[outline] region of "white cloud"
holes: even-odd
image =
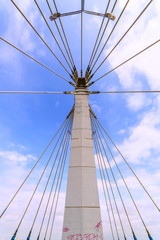
[[[130,132],[129,137],[125,139],[123,143],[119,147],[122,152],[129,161],[135,163],[143,162],[143,159],[151,157],[152,155],[157,153],[158,155],[160,152],[160,129],[159,131],[160,123],[160,118],[159,120],[160,113],[160,109],[159,105],[160,101],[160,97],[157,97],[153,102],[153,107],[147,112],[141,115],[141,117],[139,121],[135,126],[130,128],[129,130]]]
[[[36,159],[32,154],[24,154],[20,152],[12,150],[14,151],[0,151],[1,170],[0,183],[0,192],[2,193],[0,199],[0,212],[1,214],[9,201],[15,193],[28,173],[31,165],[33,165]],[[25,184],[4,215],[1,220],[1,235],[0,240],[6,240],[12,236],[27,205],[32,195],[34,190],[42,171],[42,166],[39,165],[34,171],[31,179],[29,178]],[[18,239],[25,239],[28,233],[30,227],[32,223],[39,203],[42,196],[45,183],[42,181],[35,195],[28,211],[21,225],[21,229],[17,235]],[[60,191],[57,212],[55,220],[55,226],[53,232],[57,238],[62,233],[63,213],[64,209],[65,193]],[[42,203],[42,207],[37,219],[37,223],[33,231],[32,237],[36,238],[42,219],[45,207],[48,199],[50,187],[46,191],[45,197]],[[10,144],[16,148],[15,144]],[[51,201],[49,206],[51,207]],[[51,198],[53,198],[53,193]],[[46,221],[45,224],[46,227]]]
[[[92,107],[93,111],[97,112],[98,114],[102,112],[102,107],[99,105],[98,105],[96,101],[90,101],[91,109]]]
[[[5,32],[3,34],[4,38],[5,38],[11,42],[16,45],[18,45],[25,51],[32,51],[35,47],[35,43],[33,42],[32,31],[30,27],[26,26],[26,20],[25,20],[14,6],[12,3],[6,4],[6,2],[4,1],[2,1],[1,6],[1,8],[5,9],[6,13],[8,18],[7,25]],[[27,1],[26,3],[21,4],[21,1],[16,2],[16,3],[21,9],[24,14],[34,22],[32,22],[33,24],[37,21],[36,17],[37,16],[36,12],[32,12],[33,10],[31,1]]]
[[[1,0],[0,11],[3,11],[7,21],[5,22],[6,26],[3,32],[2,37],[23,51],[36,58],[35,56],[41,57],[45,57],[45,52],[41,46],[41,42],[36,35],[33,30],[26,21],[13,4],[10,2],[6,4],[6,0]],[[6,64],[3,66],[9,66],[10,70],[10,75],[13,71],[14,77],[12,81],[16,78],[16,82],[18,80],[22,81],[22,77],[24,66],[22,63],[21,58],[24,56],[20,52],[3,42],[0,46],[0,60],[2,64]],[[42,22],[44,23],[41,17],[39,19],[39,14],[34,2],[30,1],[23,2],[19,0],[15,2],[29,20],[34,27],[40,32],[44,34],[43,30],[43,26]],[[16,76],[14,75],[16,71]]]
[[[136,111],[137,111],[143,108],[144,107],[148,106],[150,104],[151,100],[146,97],[145,94],[132,94],[130,95],[129,95],[126,97],[127,101],[127,105],[131,110]]]
[[[32,31],[30,28],[26,27],[26,23],[22,16],[18,13],[18,11],[13,5],[10,1],[6,5],[6,1],[1,1],[0,10],[4,12],[7,18],[5,30],[3,32],[2,37],[24,51],[31,52],[35,51],[35,46],[36,46],[32,36]],[[22,64],[21,60],[22,54],[17,51],[10,46],[3,42],[3,44],[0,44],[0,62],[5,65],[4,66],[8,71],[7,66],[10,70],[9,73],[12,77],[12,81],[16,81],[17,83],[22,82],[22,76],[24,67]],[[31,1],[26,1],[26,3],[24,3],[22,8],[26,7],[28,12],[31,10],[29,9]]]
[[[12,165],[22,164],[26,165],[27,163],[31,161],[35,161],[37,159],[32,155],[30,154],[26,155],[19,153],[15,151],[0,151],[0,159],[4,161],[8,164],[14,164]]]
[[[111,68],[113,68],[129,58],[155,41],[159,39],[160,33],[158,26],[160,19],[160,7],[157,3],[157,1],[153,1],[149,7],[146,11],[129,32],[119,45],[108,58]],[[157,44],[150,49],[145,52],[129,62],[115,71],[119,79],[122,89],[127,90],[142,90],[148,89],[148,85],[151,90],[156,90],[160,88],[160,80],[159,82],[160,70],[159,65],[160,59],[160,55],[156,53],[158,53],[160,48],[160,44]],[[136,0],[130,2],[120,23],[119,24],[119,28],[117,27],[113,35],[108,43],[108,48],[106,51],[105,56],[106,56],[136,18],[142,10],[147,4],[145,0],[140,2]],[[141,108],[146,105],[149,100],[149,95],[138,95],[136,100],[132,96],[126,97],[127,104],[130,109],[135,111]],[[122,9],[126,1],[120,1],[119,4]]]
[[[125,179],[138,208],[142,217],[145,221],[146,225],[148,229],[151,233],[153,238],[158,237],[158,233],[157,229],[159,226],[158,221],[159,223],[159,213],[158,211],[145,192],[137,181],[134,176],[130,176],[125,178]],[[119,189],[122,195],[125,206],[130,218],[130,220],[137,236],[137,237],[141,236],[145,236],[145,230],[134,205],[126,190],[125,189],[123,181],[119,179],[118,183]],[[154,174],[146,171],[146,169],[140,169],[137,173],[154,200],[158,204],[160,200],[159,191],[160,178],[159,177],[160,172],[157,170]],[[105,227],[108,226],[107,233],[104,227],[105,237],[107,237],[109,233],[110,228],[108,218],[109,220],[106,203],[104,200],[102,184],[99,178],[98,183],[100,198],[101,207],[102,211],[101,210],[103,225]],[[124,225],[126,236],[130,239],[131,236],[130,229],[123,206],[117,194],[115,196],[117,205],[120,213],[120,216]],[[115,210],[115,215],[116,221],[120,221],[118,220],[118,216]],[[117,192],[115,186],[112,184],[114,193]],[[112,198],[110,194],[111,199],[112,199],[113,209],[115,209],[114,205]],[[107,200],[109,208],[110,210],[110,205],[108,200]],[[108,197],[106,190],[106,195],[108,199]],[[150,208],[153,211],[149,211]],[[152,216],[154,215],[154,221]],[[111,210],[110,212],[112,217]]]
[[[124,129],[122,129],[117,133],[121,135],[126,133],[126,130]]]

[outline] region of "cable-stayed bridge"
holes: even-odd
[[[23,199],[20,209],[16,213],[16,220],[5,235],[12,240],[21,239],[49,240],[53,239],[74,240],[93,240],[111,239],[115,240],[144,239],[154,240],[160,230],[154,233],[149,222],[154,218],[152,212],[159,217],[160,205],[154,198],[137,172],[98,118],[88,99],[90,95],[111,94],[140,94],[159,93],[160,89],[152,90],[119,90],[101,91],[90,88],[96,83],[135,58],[153,48],[159,44],[160,39],[157,39],[111,69],[95,77],[110,56],[150,8],[155,1],[147,1],[139,13],[111,49],[102,57],[107,45],[131,1],[126,1],[120,11],[116,11],[118,1],[107,1],[105,12],[101,13],[94,11],[86,10],[84,0],[82,0],[80,10],[61,13],[55,0],[51,2],[47,0],[43,3],[33,0],[35,6],[54,40],[61,57],[58,56],[52,46],[32,23],[25,14],[17,1],[10,0],[13,6],[53,56],[65,73],[64,75],[52,69],[14,44],[4,37],[0,37],[1,42],[19,52],[63,80],[73,88],[71,91],[9,91],[1,90],[0,94],[61,94],[74,96],[74,105],[57,131],[41,153],[39,157],[30,168],[27,174],[17,189],[3,205],[0,215],[3,227],[7,222],[7,216],[16,206],[17,199]],[[85,15],[101,18],[100,26],[86,66],[86,57],[84,49],[85,42],[84,37]],[[64,23],[66,18],[74,16],[78,17],[80,25],[79,31],[80,39],[79,64],[75,57],[68,36],[73,33],[65,31]],[[149,203],[151,209],[147,210],[151,213],[146,215],[139,200],[142,193],[143,201]],[[63,225],[58,226],[59,210],[64,207]],[[65,206],[61,205],[62,192],[65,192]],[[32,184],[32,190],[27,195],[27,186],[28,182]],[[127,179],[128,174],[133,180],[133,186]],[[62,232],[57,236],[56,232],[60,226]],[[49,17],[44,10],[47,7],[50,12]],[[57,36],[51,27],[55,25]],[[134,184],[138,187],[138,191],[134,191]],[[112,20],[113,26],[109,27]]]

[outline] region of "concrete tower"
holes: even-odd
[[[88,92],[85,87],[79,87],[76,89],[75,100],[75,105],[73,123],[72,138],[71,151],[68,180],[66,196],[65,209],[64,221],[63,228],[62,240],[102,240],[103,236],[101,218],[99,201],[97,185],[96,172],[93,148],[92,138],[90,117],[88,99]]]

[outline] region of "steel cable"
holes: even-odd
[[[104,63],[111,54],[119,44],[124,38],[132,28],[139,19],[144,13],[148,8],[153,1],[154,0],[151,0],[145,7],[138,16],[127,30],[116,44],[109,53],[108,55],[107,53],[107,55],[101,63],[97,68],[94,73],[95,74]]]
[[[123,181],[130,196],[133,203],[138,214],[145,229],[147,233],[149,238],[150,238],[151,235],[150,234],[145,223],[139,210],[131,192],[125,180],[119,167],[118,166],[118,165],[114,157],[108,144],[104,137],[104,136],[101,129],[101,128],[104,129],[101,127],[102,128],[99,127],[101,133],[104,140],[111,155],[117,168],[120,175]],[[97,120],[96,118],[97,126],[102,126],[99,124],[98,118]],[[136,176],[137,180],[138,178],[135,174],[134,172],[134,175]],[[141,187],[142,185],[144,189],[144,187],[141,182]],[[116,149],[118,149],[117,146]],[[121,154],[120,154],[121,156],[123,155]],[[132,169],[131,166],[130,169]],[[120,153],[119,150],[118,152]],[[133,174],[133,169],[132,172]],[[114,146],[116,146],[115,144]]]
[[[34,31],[46,46],[54,56],[64,69],[69,75],[72,79],[72,77],[71,75],[65,66],[64,65],[59,59],[50,47],[46,42],[35,28],[31,23],[20,9],[13,0],[10,0],[13,4],[23,17],[28,23]]]
[[[97,140],[96,140],[98,144],[99,150],[101,153],[101,160],[103,160],[103,164],[102,169],[104,165],[104,167],[107,177],[109,184],[112,194],[113,198],[117,213],[119,220],[122,230],[124,238],[125,240],[126,238],[124,228],[120,214],[118,206],[116,200],[115,196],[111,182],[111,180],[109,176],[109,174],[107,170],[106,164],[104,160],[104,158],[102,152],[102,148],[103,146],[103,150],[107,159],[108,165],[109,163],[110,170],[112,170],[109,162],[108,157],[105,151],[104,152],[104,147],[102,142],[100,138],[97,135]],[[115,182],[116,182],[114,174],[113,175],[113,171],[111,171],[112,175],[112,177],[114,176],[114,178],[113,178]],[[132,227],[131,231],[133,229]],[[99,141],[100,139],[100,143]]]
[[[106,157],[111,173],[112,176],[117,189],[118,194],[122,203],[124,209],[128,222],[131,229],[132,234],[133,232],[134,237],[135,235],[132,224],[131,225],[131,221],[128,213],[121,193],[116,180],[110,163],[106,152],[104,146],[103,142],[102,142],[100,134],[98,129],[100,128],[98,126],[95,119],[94,123],[96,127],[95,126],[96,131],[98,134],[97,139],[100,139],[101,146],[103,147],[103,151]],[[123,225],[121,220],[120,219],[122,229],[123,230],[124,238],[125,240],[126,238]],[[105,160],[104,163],[104,164],[107,175],[107,177],[110,183],[109,177],[109,173],[108,175],[106,168],[107,169],[105,162]],[[103,138],[105,142],[107,145],[108,148],[108,145],[105,139]],[[113,157],[112,152],[110,152],[110,153],[113,159]],[[121,219],[120,217],[119,210],[118,211],[119,218]],[[112,189],[111,183],[110,185],[111,189]],[[101,155],[103,156],[102,152]],[[102,137],[104,137],[103,134]],[[119,208],[117,207],[116,207],[117,209]],[[102,159],[104,160],[104,158]],[[115,199],[114,200],[115,202]]]
[[[59,173],[58,172],[58,170],[56,173],[57,176],[57,172],[58,174],[57,181],[56,182],[56,186],[54,192],[53,198],[51,206],[51,211],[50,209],[49,217],[47,223],[46,232],[45,230],[45,235],[44,239],[46,239],[48,233],[50,222],[51,224],[51,218],[53,210],[55,200],[58,186],[61,172],[63,168],[64,164],[64,160],[63,158],[66,147],[67,146],[68,146],[67,142],[68,136],[67,137],[69,130],[67,130],[65,136],[64,142],[62,146],[62,149],[60,155],[60,159],[61,163]],[[56,176],[54,178],[54,183],[56,179]],[[69,125],[73,124],[70,121]]]
[[[111,219],[109,208],[109,203],[108,205],[107,197],[106,195],[104,182],[101,169],[100,166],[100,158],[97,148],[97,146],[94,140],[93,144],[94,143],[96,153],[97,153],[98,166],[100,174],[102,186],[105,199],[107,210],[108,215],[109,219],[109,223],[111,230],[111,232],[113,240],[115,240],[113,229]]]
[[[74,65],[72,60],[70,56],[67,48],[63,38],[59,27],[55,19],[54,22],[54,23],[56,27],[62,42],[68,57],[72,66],[73,69],[74,67]],[[48,6],[50,12],[53,16],[53,14],[50,4],[48,0],[46,0],[46,2]]]
[[[120,239],[118,231],[118,229],[115,216],[112,204],[111,197],[109,191],[108,185],[106,181],[102,165],[102,156],[103,155],[99,154],[98,163],[99,171],[101,172],[102,178],[104,182],[105,187],[107,191],[107,194],[109,202],[110,208],[112,215],[113,220],[115,229],[116,231],[116,233],[118,240]],[[98,145],[97,140],[94,140],[97,151],[99,152],[99,148]],[[115,239],[115,237],[112,238]],[[112,230],[113,232],[113,227]],[[112,236],[114,236],[113,234]]]
[[[46,24],[49,30],[55,41],[63,56],[71,71],[73,70],[72,67],[68,61],[59,43],[58,42],[58,41],[55,36],[51,28],[44,15],[38,3],[37,4],[37,0],[34,0],[35,3],[38,9]]]
[[[67,119],[65,119],[65,120],[57,131],[53,138],[51,139],[49,143],[46,147],[44,151],[43,151],[41,155],[32,168],[22,183],[18,189],[9,202],[5,208],[0,216],[0,218],[1,218],[8,208],[15,198],[19,192],[20,190],[23,186],[33,171],[42,158],[49,147],[55,138],[62,128],[66,123]]]
[[[114,68],[112,69],[108,72],[94,81],[87,86],[89,86],[93,84],[101,79],[115,70],[121,66],[128,62],[134,58],[147,50],[153,46],[160,42],[160,39],[159,39],[153,43],[142,50],[131,57]]]
[[[98,130],[96,124],[95,125],[94,120],[93,121],[92,119],[94,127],[95,131],[95,140],[97,143],[98,148],[98,152],[100,152],[101,160],[101,165],[102,171],[105,171],[107,176],[108,181],[111,193],[112,193],[112,195],[114,203],[118,217],[122,230],[124,238],[124,240],[126,240],[125,232],[124,229],[122,221],[119,210],[116,200],[114,191],[113,190],[112,184],[111,183],[111,179],[110,179],[104,159],[103,154],[104,151],[105,155],[106,159],[107,157],[107,163],[108,161],[108,157],[104,150],[102,141],[97,130]],[[104,174],[103,173],[105,179],[105,172]],[[109,166],[110,168],[110,163]],[[102,163],[103,161],[103,165]],[[115,179],[114,177],[113,179]],[[93,116],[92,117],[93,119]]]
[[[96,64],[104,49],[109,40],[112,35],[112,34],[114,31],[116,27],[124,13],[124,12],[126,9],[128,5],[130,0],[128,0],[125,5],[118,18],[116,22],[109,35],[105,43],[97,57],[91,69],[91,71],[93,71],[93,67],[94,68]],[[95,74],[94,72],[93,74]]]
[[[69,81],[65,78],[48,67],[34,58],[23,51],[11,43],[9,42],[5,39],[1,37],[0,36],[0,40],[4,41],[6,43],[14,48],[23,54],[39,64],[48,70],[64,80],[73,86],[74,84],[73,83]]]
[[[81,55],[80,60],[81,71],[80,74],[82,79],[83,73],[83,12],[81,12],[81,53],[80,57]],[[81,11],[83,7],[83,0],[81,0]]]
[[[105,19],[105,14],[107,13],[109,6],[111,0],[109,0],[105,11],[104,16],[101,23],[97,36],[93,49],[91,55],[88,66],[88,71],[90,68],[90,67],[93,55],[95,51],[96,46],[101,32]]]
[[[47,181],[47,182],[43,191],[43,192],[40,202],[38,206],[38,208],[35,215],[31,228],[29,235],[30,236],[34,227],[39,211],[42,204],[42,202],[44,198],[46,191],[52,175],[54,169],[58,156],[58,155],[60,151],[61,145],[63,145],[63,142],[61,142],[58,151],[57,149],[57,154],[52,165],[52,167],[49,174]],[[53,150],[49,158],[51,161],[52,155],[53,157],[54,150]],[[68,129],[67,127],[69,126],[66,126],[66,131],[67,133]],[[59,164],[59,162],[57,167],[58,169]],[[64,141],[64,136],[63,139]],[[56,176],[56,173],[55,174]]]
[[[154,90],[156,91],[152,90],[154,91],[150,90],[152,91],[148,90],[144,91],[146,90],[138,90],[140,91],[134,90],[136,91],[102,91],[94,92],[98,94],[99,93],[110,93],[108,94],[117,93],[119,94],[124,93],[128,93],[126,94],[131,93],[159,93],[160,91],[158,90]]]
[[[89,66],[90,66],[89,69],[91,68],[91,64],[92,65],[95,58],[97,52],[101,43],[103,38],[108,26],[110,19],[108,19],[105,27],[102,34],[98,44],[96,48],[95,52],[93,56]],[[113,13],[115,8],[118,1],[119,0],[116,0],[111,11],[111,13]]]
[[[59,166],[60,162],[59,160],[58,164],[54,177],[54,179],[53,179],[50,191],[47,202],[44,213],[43,218],[41,223],[39,232],[37,240],[40,238],[42,229],[43,227],[47,212],[51,198],[52,195],[55,182],[58,171]],[[70,117],[69,122],[73,120],[73,116],[71,114],[71,119]]]
[[[64,39],[65,38],[69,53],[70,53],[70,58],[71,56],[72,62],[73,63],[75,70],[76,68],[73,57],[70,46],[68,40],[67,36],[65,32],[65,30],[63,26],[63,24],[61,18],[59,18],[60,26],[61,24],[62,31],[64,35]],[[57,1],[53,0],[54,5],[57,12],[58,14],[58,8],[56,4],[56,2]]]
[[[133,174],[136,178],[139,183],[142,187],[143,189],[146,193],[150,199],[157,209],[159,211],[160,211],[159,207],[157,205],[154,201],[153,199],[142,183],[131,167],[125,158],[122,154],[119,149],[111,138],[102,125],[99,121],[100,120],[96,119],[98,124],[99,124],[99,125],[103,130],[106,135],[112,143],[118,152],[121,156],[122,158],[125,162]]]
[[[44,239],[46,239],[48,232],[49,226],[51,221],[51,217],[53,210],[55,200],[57,188],[58,186],[58,181],[60,173],[59,171],[58,179],[57,180],[56,187],[54,193],[53,200],[52,201],[51,208],[48,219],[47,224],[46,230],[45,231],[45,235]],[[65,140],[65,145],[64,143],[62,148],[64,151],[64,149],[66,145],[66,137]],[[63,151],[61,151],[60,159],[61,157],[62,159],[63,153]],[[63,160],[61,163],[61,167],[60,168],[62,169]]]
[[[63,160],[63,164],[60,178],[58,190],[57,198],[55,206],[55,209],[53,215],[51,229],[50,233],[49,240],[51,240],[52,235],[53,231],[53,229],[55,218],[56,213],[57,209],[58,202],[59,198],[60,191],[62,183],[62,182],[64,171],[65,166],[66,162],[67,154],[69,146],[70,138],[70,133],[68,133],[69,136],[68,137],[64,152]]]
[[[27,207],[26,207],[21,219],[18,225],[14,234],[14,236],[16,236],[24,218],[27,212],[34,197],[36,192],[43,177],[45,173],[47,168],[49,165],[51,158],[52,157],[49,157],[49,158],[42,172],[37,184],[36,185],[36,186],[27,205]],[[50,156],[51,156],[53,155],[53,151],[54,152],[61,137],[61,136],[63,133],[63,129],[64,131],[66,127],[65,126],[64,124],[64,129],[63,128],[62,132],[59,137],[53,150]],[[63,135],[62,139],[65,136]],[[31,235],[31,232],[30,233]]]

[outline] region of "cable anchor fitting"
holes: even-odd
[[[16,230],[11,239],[11,240],[15,240],[16,238],[16,234],[17,236],[18,229],[16,229]]]
[[[75,87],[77,86],[73,83],[71,82],[70,82],[68,83],[70,84]]]
[[[89,77],[90,75],[88,69],[88,67],[85,74],[86,83],[87,82],[89,81]]]
[[[89,110],[91,114],[92,114],[95,119],[97,119],[97,117],[93,111],[92,112],[91,106],[89,106]],[[96,132],[96,131],[95,130],[95,132]]]
[[[94,81],[90,83],[86,86],[89,87],[95,83],[95,81]]]
[[[26,240],[30,240],[31,235],[32,233],[32,229],[31,229],[28,235]]]
[[[78,80],[78,73],[76,68],[74,68],[73,76],[76,83]],[[72,79],[73,79],[73,78],[72,77]]]
[[[137,238],[133,230],[132,229],[133,239],[136,240],[137,240]]]
[[[11,240],[15,240],[16,239],[16,235],[13,235],[11,239]]]
[[[51,21],[54,21],[62,15],[59,13],[54,13],[49,17]]]
[[[147,229],[146,229],[148,236],[149,240],[153,240],[153,237],[152,239],[151,235]]]
[[[110,13],[106,13],[105,16],[109,19],[113,21],[117,18],[112,14]]]

